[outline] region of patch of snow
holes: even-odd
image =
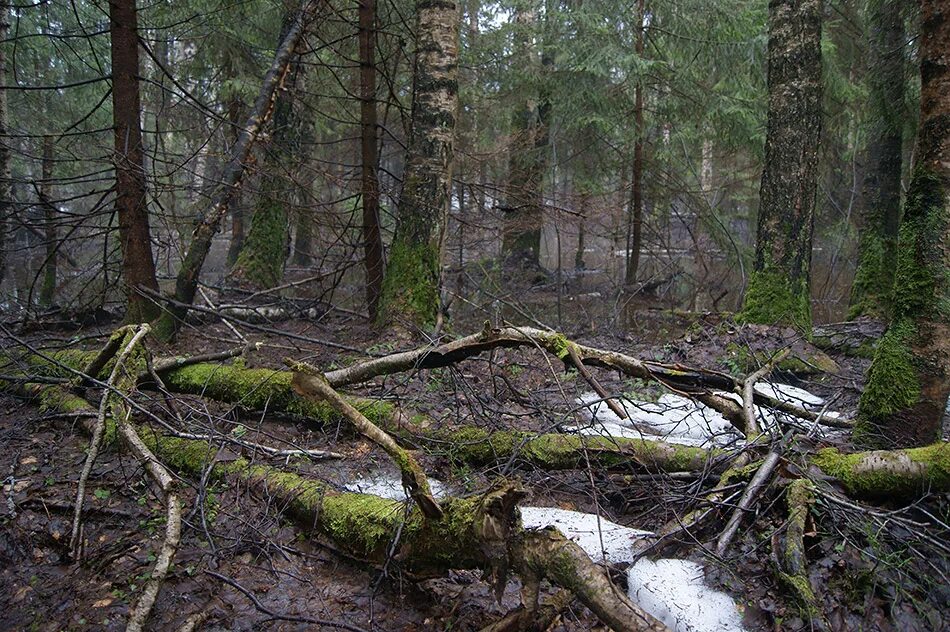
[[[374,495],[391,500],[404,501],[407,497],[400,478],[389,473],[383,472],[370,474],[343,485],[348,491]],[[438,499],[446,496],[446,488],[443,482],[429,477],[430,488],[434,497]]]
[[[718,412],[696,401],[674,394],[664,394],[655,402],[648,402],[617,398],[630,419],[620,419],[595,392],[588,392],[578,397],[578,403],[587,405],[585,411],[592,425],[578,430],[585,434],[606,434],[610,436],[626,436],[640,438],[654,438],[682,444],[700,446],[711,444],[722,445],[734,442],[739,436],[733,425]]]
[[[755,390],[764,395],[799,406],[808,410],[819,410],[825,403],[824,399],[811,393],[804,389],[789,385],[771,382],[760,382],[755,383]]]
[[[655,402],[638,401],[621,397],[617,399],[630,419],[620,419],[595,392],[586,392],[577,399],[589,421],[587,425],[567,429],[583,435],[597,435],[615,437],[652,439],[700,447],[734,445],[741,440],[741,435],[720,413],[697,401],[675,394],[664,394]],[[811,411],[820,411],[826,400],[798,387],[777,383],[758,382],[755,387],[760,393]],[[757,406],[756,411],[764,431],[776,428],[779,421],[790,423],[803,423],[798,419]],[[742,405],[742,397],[735,393],[717,392],[721,396]],[[826,411],[825,416],[829,418],[841,417],[838,412]]]
[[[743,632],[742,617],[734,600],[727,594],[711,589],[704,583],[702,567],[694,562],[672,559],[650,560],[643,558],[628,570],[628,594],[633,601],[676,632]]]
[[[633,541],[651,534],[648,532],[626,527],[602,518],[598,521],[597,515],[556,508],[542,507],[520,507],[522,519],[525,528],[542,528],[548,526],[555,526],[568,538],[574,541],[595,561],[605,559],[611,563],[629,563],[633,561]]]

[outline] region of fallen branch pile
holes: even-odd
[[[709,507],[717,507],[729,486],[750,479],[737,507],[718,534],[717,553],[724,556],[734,535],[779,466],[800,427],[793,423],[771,436],[760,428],[754,406],[761,406],[802,421],[805,427],[826,423],[848,427],[850,421],[833,420],[757,392],[753,385],[770,371],[771,364],[742,381],[719,372],[652,362],[575,343],[556,333],[522,327],[490,328],[449,343],[389,355],[325,373],[308,364],[287,360],[292,371],[252,369],[217,362],[253,350],[245,347],[203,357],[146,359],[140,345],[148,327],[120,328],[101,351],[33,351],[0,361],[1,387],[32,397],[44,408],[79,415],[82,426],[93,438],[77,494],[73,544],[78,558],[81,508],[85,485],[102,438],[118,433],[163,492],[168,514],[166,537],[150,583],[129,622],[129,630],[142,625],[176,549],[181,521],[179,503],[169,468],[183,475],[244,484],[282,502],[303,529],[314,531],[348,553],[377,564],[386,564],[392,551],[402,568],[418,573],[467,568],[485,569],[497,592],[504,588],[512,571],[522,579],[525,613],[510,619],[523,625],[539,612],[539,584],[544,579],[567,590],[614,630],[665,630],[665,626],[628,599],[582,549],[554,529],[526,530],[520,525],[518,503],[527,493],[516,483],[500,480],[480,494],[436,500],[413,447],[469,463],[518,462],[539,468],[632,467],[646,471],[721,473],[718,485],[708,492]],[[562,433],[532,433],[515,428],[495,432],[472,426],[447,428],[384,401],[340,395],[339,388],[393,373],[449,366],[494,348],[535,347],[578,369],[606,402],[614,400],[587,367],[605,369],[657,383],[716,409],[749,439],[745,449],[734,451],[678,445],[658,437],[635,439]],[[343,418],[387,453],[399,469],[412,506],[365,494],[336,492],[323,483],[241,457],[218,461],[216,440],[161,422],[159,427],[131,420],[146,412],[133,401],[136,386],[205,397],[252,409],[292,415],[320,424]],[[774,542],[780,564],[776,572],[812,616],[819,617],[806,572],[802,538],[815,489],[834,478],[853,497],[911,500],[928,491],[950,491],[950,447],[941,443],[921,448],[846,454],[832,447],[800,455],[785,469],[799,473],[787,490],[789,521],[783,542]],[[718,512],[706,508],[657,533],[658,539],[711,520]],[[98,408],[91,405],[82,393],[93,386],[104,389]]]

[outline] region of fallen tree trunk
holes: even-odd
[[[721,372],[641,360],[622,353],[591,347],[570,341],[560,333],[528,327],[514,327],[492,328],[487,323],[483,331],[448,343],[392,354],[326,373],[326,377],[331,386],[338,387],[365,381],[376,377],[405,371],[445,367],[492,349],[524,347],[536,347],[551,353],[567,364],[573,364],[572,355],[585,365],[616,370],[630,377],[659,382],[675,391],[693,396],[720,413],[741,428],[745,423],[740,407],[726,398],[716,395],[715,390],[743,395],[744,381]],[[754,403],[797,417],[839,427],[852,427],[850,420],[822,418],[817,414],[759,392],[753,392]]]
[[[593,464],[606,467],[629,466],[631,462],[660,471],[696,471],[718,462],[720,451],[651,440],[550,433],[534,433],[520,430],[496,431],[474,427],[435,429],[414,423],[398,412],[391,403],[350,397],[350,402],[365,416],[401,439],[419,441],[431,451],[441,451],[451,458],[476,464],[505,461],[516,454],[532,465],[554,469],[571,469],[585,464],[585,451]],[[809,462],[840,480],[849,493],[857,497],[907,499],[927,491],[950,492],[950,443],[939,442],[930,446],[903,450],[843,453],[833,448],[824,449],[808,457]],[[324,423],[338,420],[337,414],[329,404],[305,401],[292,393],[292,372],[214,364],[196,364],[168,370],[163,377],[169,389],[175,392],[199,395],[257,410],[268,410],[302,416]],[[49,357],[77,369],[85,365],[96,352],[59,351]],[[50,361],[33,357],[50,371]],[[11,383],[0,381],[0,388],[9,388]]]
[[[165,436],[144,425],[136,429],[144,444],[159,459],[178,472],[200,477],[208,471],[213,480],[236,480],[262,492],[286,508],[304,529],[315,529],[333,541],[336,546],[362,558],[382,564],[395,541],[399,544],[396,558],[409,570],[420,573],[442,572],[452,569],[491,569],[499,582],[506,582],[508,568],[535,581],[541,577],[572,592],[606,624],[616,631],[668,631],[668,628],[616,590],[602,571],[578,545],[553,528],[536,531],[523,530],[516,504],[525,494],[518,485],[501,481],[485,494],[462,498],[449,498],[442,503],[442,519],[428,519],[416,505],[408,513],[400,502],[360,493],[338,493],[319,482],[241,458],[228,461],[216,461],[217,449],[209,442]],[[87,402],[57,385],[23,384],[19,391],[37,397],[43,406],[67,413],[86,413],[82,427],[91,432],[95,409]]]
[[[405,442],[417,443],[430,451],[461,462],[484,464],[508,461],[515,457],[535,466],[548,469],[571,469],[582,466],[587,462],[607,468],[629,468],[632,463],[653,471],[695,471],[723,469],[717,465],[723,451],[682,445],[656,440],[508,430],[492,430],[471,426],[456,428],[436,428],[425,418],[412,418],[399,412],[391,403],[373,399],[345,397],[349,403],[372,422]],[[264,410],[307,418],[323,426],[342,418],[328,402],[306,400],[296,395],[292,388],[293,372],[264,369],[249,369],[241,366],[212,363],[185,364],[185,359],[155,359],[153,365],[171,392],[206,397],[253,410]],[[39,370],[57,375],[55,361],[79,371],[96,353],[69,350],[51,353],[48,360],[34,356],[27,359]]]

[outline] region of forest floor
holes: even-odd
[[[183,486],[185,526],[182,543],[151,618],[152,630],[177,630],[199,613],[205,630],[316,629],[296,617],[316,618],[375,630],[480,629],[518,604],[518,583],[511,582],[500,605],[478,573],[467,571],[431,578],[410,577],[394,561],[384,569],[347,556],[299,530],[283,518],[283,506],[248,490],[190,481]],[[122,629],[160,546],[164,516],[161,503],[136,460],[114,448],[100,455],[90,479],[84,533],[86,548],[80,564],[68,561],[71,520],[77,480],[89,441],[72,420],[45,413],[28,402],[0,394],[0,470],[5,482],[0,522],[0,630],[47,630]],[[912,546],[883,532],[862,512],[820,505],[808,539],[811,579],[833,629],[894,630],[948,630],[950,589],[938,582]],[[422,413],[439,425],[551,431],[577,416],[577,398],[591,389],[583,380],[538,350],[497,350],[449,367],[376,379],[346,392],[390,399],[407,411]],[[516,461],[478,470],[440,454],[421,456],[426,472],[458,494],[481,490],[496,476],[520,477],[532,494],[523,504],[598,513],[615,522],[649,531],[667,522],[700,493],[697,482],[590,470],[545,472]],[[350,484],[362,489],[397,475],[385,454],[343,424],[329,427],[187,396],[141,393],[141,402],[158,412],[173,410],[186,424],[270,445],[332,450],[344,458],[317,460],[253,456],[342,488]],[[737,327],[716,315],[692,315],[663,310],[640,310],[621,333],[586,316],[568,327],[566,334],[579,342],[643,358],[741,373],[752,349],[767,348],[788,333],[765,328]],[[774,577],[768,540],[784,519],[777,494],[760,502],[756,527],[741,531],[727,562],[697,548],[677,552],[705,564],[707,582],[733,595],[741,606],[746,630],[809,629],[793,602]],[[247,365],[283,369],[282,357],[293,357],[327,370],[392,350],[361,317],[333,311],[318,320],[293,320],[273,326],[297,337],[246,331],[248,338],[265,344],[246,358]],[[834,410],[853,415],[869,359],[833,353],[839,373],[775,377],[834,402]],[[187,328],[172,349],[151,348],[154,355],[190,355],[234,347],[235,335],[222,322]],[[47,347],[99,346],[100,340],[77,338],[110,332],[107,326],[83,331],[34,331],[30,339]],[[608,391],[648,401],[662,394],[656,387],[599,370],[596,374]],[[577,603],[563,614],[555,630],[595,629],[597,620]],[[948,498],[931,495],[919,505],[947,519]],[[457,336],[479,331],[478,317],[452,321]],[[330,341],[354,349],[350,352],[307,340]],[[239,456],[223,447],[219,460]]]

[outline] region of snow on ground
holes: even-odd
[[[616,400],[622,405],[630,419],[620,419],[595,392],[587,392],[578,398],[578,403],[586,406],[583,410],[589,421],[588,425],[567,429],[581,434],[631,438],[660,439],[673,443],[703,447],[731,445],[742,438],[731,423],[718,412],[697,401],[674,394],[664,394],[655,402],[639,401],[621,397]],[[759,382],[755,387],[758,392],[811,411],[820,411],[826,400],[798,387],[777,383]],[[763,429],[775,428],[777,417],[772,411],[755,406]],[[722,392],[718,394],[742,404],[742,398],[738,394]],[[780,413],[783,422],[800,422]],[[825,416],[831,418],[840,416],[838,412],[826,411]]]
[[[824,399],[798,387],[779,383],[759,381],[755,385],[755,390],[764,395],[799,406],[808,410],[819,411],[825,402]]]
[[[596,393],[588,392],[578,398],[578,403],[587,405],[584,409],[592,425],[577,430],[583,434],[602,434],[640,438],[661,438],[666,441],[693,446],[722,445],[734,442],[739,436],[732,425],[718,412],[690,399],[674,394],[664,394],[655,402],[636,401],[625,398],[618,398],[629,418],[625,420],[616,415]]]
[[[355,480],[343,486],[349,491],[374,495],[393,500],[402,501],[408,498],[399,477],[385,472],[377,472]],[[429,477],[430,488],[434,497],[438,499],[446,496],[446,486],[442,482]]]
[[[542,528],[548,526],[555,526],[568,538],[574,541],[595,561],[605,560],[611,563],[629,563],[633,561],[633,547],[634,541],[651,533],[616,524],[593,514],[548,507],[520,507],[524,528]]]
[[[733,599],[727,594],[712,589],[704,584],[702,566],[686,560],[666,559],[653,560],[642,559],[628,570],[628,593],[632,600],[676,632],[743,632],[742,617]]]
[[[675,632],[742,632],[741,617],[734,601],[726,594],[712,590],[703,583],[702,567],[694,562],[671,559],[652,560],[640,559],[628,570],[629,594],[639,605],[669,626]],[[576,543],[595,561],[605,561],[612,564],[632,564],[635,541],[651,533],[621,525],[592,514],[556,508],[520,507],[523,524],[528,529],[554,526]],[[344,486],[351,491],[376,495],[393,500],[405,500],[406,495],[399,478],[388,471],[373,472]],[[435,497],[444,497],[448,488],[441,482],[430,477],[429,481]]]

